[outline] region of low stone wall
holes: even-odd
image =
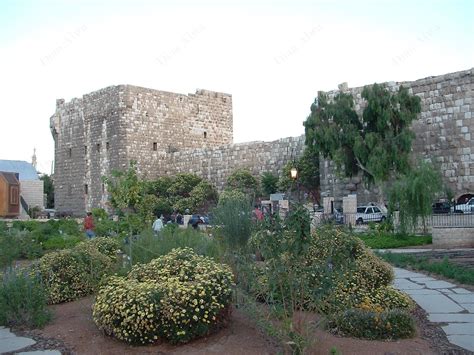
[[[432,242],[434,247],[452,248],[456,247],[474,247],[474,227],[469,227],[465,228],[461,227],[457,228],[448,228],[432,227]]]

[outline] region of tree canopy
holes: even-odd
[[[411,123],[421,111],[420,98],[409,94],[407,89],[401,86],[397,92],[391,92],[383,85],[375,84],[364,88],[361,95],[364,101],[364,108],[362,114],[357,114],[352,94],[340,92],[331,101],[324,92],[319,92],[317,98],[311,106],[311,113],[305,122],[306,146],[319,152],[326,158],[333,160],[338,170],[348,177],[361,173],[367,184],[375,183],[380,184],[393,176],[406,173],[409,169],[409,156],[414,135],[410,128]]]

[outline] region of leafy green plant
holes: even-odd
[[[258,179],[254,177],[250,171],[243,169],[238,169],[231,174],[227,179],[225,188],[228,190],[236,190],[240,191],[248,196],[251,200],[251,203],[260,193],[260,183]]]
[[[353,98],[351,94],[340,92],[331,101],[324,92],[319,92],[311,108],[311,113],[304,124],[305,126],[306,146],[334,161],[339,172],[349,177],[361,173],[366,183],[376,183],[381,189],[384,182],[397,175],[410,169],[409,156],[414,135],[411,129],[411,123],[421,111],[420,98],[409,94],[408,89],[401,86],[396,93],[391,92],[383,85],[374,84],[363,88],[362,97],[367,102],[361,115],[356,112]]]
[[[224,243],[231,249],[238,249],[245,248],[250,237],[252,227],[251,210],[251,202],[247,196],[242,192],[238,190],[229,190],[223,192],[220,196],[218,206],[213,212],[217,226],[216,233],[222,236]]]
[[[25,272],[13,269],[7,269],[2,276],[2,283],[0,289],[0,325],[33,328],[41,328],[51,319],[51,315],[47,308],[47,291],[39,278],[35,275],[29,275]]]
[[[398,233],[396,234],[381,232],[380,233],[368,234],[356,234],[356,236],[362,240],[367,247],[374,249],[380,249],[397,248],[410,246],[425,245],[432,243],[432,237],[424,235],[422,236],[404,234]]]
[[[416,230],[420,218],[425,234],[426,232],[426,219],[432,212],[432,203],[437,195],[442,191],[441,176],[430,163],[422,162],[416,168],[412,170],[395,182],[389,192],[389,207],[390,211],[399,210],[400,229],[402,233],[408,230]]]
[[[219,243],[215,238],[197,230],[191,228],[185,229],[177,228],[177,225],[165,225],[164,229],[158,235],[154,235],[151,230],[142,232],[137,238],[132,239],[131,245],[123,245],[123,250],[127,252],[133,261],[133,263],[147,263],[157,257],[164,255],[177,248],[183,248],[187,247],[192,249],[196,254],[210,257],[217,261],[221,255]]]
[[[379,312],[370,311],[359,309],[350,309],[337,314],[332,319],[330,325],[336,329],[336,331],[346,335],[373,340],[378,339],[397,339],[410,338],[414,336],[416,332],[415,322],[409,313],[405,311],[396,309]]]
[[[98,285],[102,277],[112,272],[114,265],[114,259],[102,253],[98,250],[102,245],[101,241],[88,241],[78,245],[72,249],[68,249],[50,253],[43,256],[37,263],[32,266],[31,275],[40,275],[45,285],[48,296],[48,302],[53,304],[70,301],[92,293]],[[108,249],[108,242],[106,247],[103,248],[107,253]]]
[[[190,247],[182,249],[175,249],[166,255],[153,260],[149,264],[136,264],[126,278],[113,277],[100,289],[93,308],[93,318],[98,327],[105,332],[127,342],[143,344],[155,342],[159,338],[174,343],[184,343],[209,333],[228,316],[228,308],[231,300],[233,275],[227,266],[219,264],[208,258],[196,255]]]
[[[261,183],[263,192],[268,196],[278,191],[278,176],[273,175],[271,172],[264,172],[261,177]]]

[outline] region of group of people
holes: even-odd
[[[170,224],[175,223],[181,225],[183,224],[183,216],[182,214],[178,212],[174,212],[167,221],[164,216],[160,214],[160,217],[157,217],[155,221],[153,223],[152,228],[155,233],[159,233],[163,228],[165,224]]]
[[[183,224],[184,216],[180,213],[175,211],[166,222],[164,215],[158,216],[153,223],[152,228],[156,235],[158,233],[163,229],[165,223],[175,223],[181,225]],[[88,211],[83,223],[83,229],[87,237],[91,239],[95,237],[95,226],[93,217],[91,212]],[[259,206],[255,204],[254,208],[253,215],[254,220],[258,221],[262,221],[264,219],[264,215]],[[198,225],[205,222],[203,217],[199,216],[194,221],[190,221],[193,228],[197,229]],[[189,215],[189,210],[186,210],[185,213]]]

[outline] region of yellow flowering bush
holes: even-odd
[[[93,308],[93,318],[98,327],[108,334],[131,343],[151,343],[160,338],[175,343],[184,343],[209,333],[226,315],[231,300],[233,276],[228,266],[216,263],[212,259],[195,254],[191,248],[174,249],[168,254],[153,260],[149,264],[135,265],[126,278],[112,278],[100,291]],[[141,306],[129,307],[124,311],[123,303],[133,303],[136,297],[140,297]],[[133,287],[134,291],[126,291]],[[129,294],[132,299],[128,300]]]
[[[121,340],[131,343],[149,343],[157,340],[157,330],[159,326],[160,312],[160,303],[162,292],[156,283],[152,282],[140,282],[122,277],[113,276],[108,279],[106,284],[99,289],[93,308],[93,318],[96,323],[106,334],[111,335]]]
[[[55,304],[70,301],[92,293],[96,288],[103,277],[112,272],[115,260],[107,255],[102,253],[101,250],[107,253],[113,249],[114,242],[90,240],[79,244],[73,248],[50,253],[45,255],[31,268],[31,275],[39,274],[44,282],[47,290],[49,304]]]
[[[77,249],[75,248],[51,253],[44,255],[32,269],[32,274],[40,274],[45,284],[47,291],[49,304],[55,304],[70,301],[92,293],[95,289],[103,276],[112,271],[112,263],[110,258],[95,249]]]
[[[110,237],[97,237],[90,240],[80,243],[76,247],[77,249],[86,248],[92,248],[97,250],[101,253],[107,256],[113,260],[111,261],[116,261],[118,251],[120,250],[120,244],[118,240],[114,238]]]

